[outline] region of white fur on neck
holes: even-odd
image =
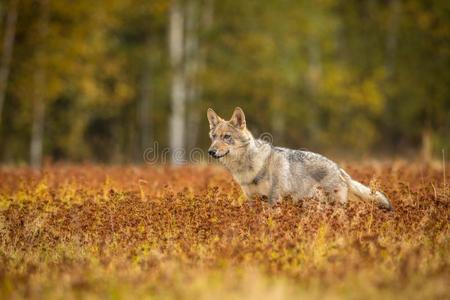
[[[228,155],[220,160],[223,165],[229,169],[236,181],[240,184],[247,184],[253,180],[264,166],[271,152],[271,146],[267,143],[263,141],[255,140],[252,136],[249,144],[245,147],[233,149]]]

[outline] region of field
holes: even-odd
[[[0,299],[72,299],[84,297],[91,299],[287,299],[295,298],[312,299],[435,299],[450,299],[450,183],[446,178],[441,164],[425,165],[397,161],[360,164],[343,164],[351,175],[362,182],[381,187],[392,200],[395,209],[392,213],[381,210],[371,203],[351,202],[347,207],[325,203],[312,199],[296,203],[286,201],[274,209],[261,202],[244,203],[239,189],[227,172],[216,166],[158,167],[112,167],[88,165],[50,165],[38,173],[26,168],[0,168]]]

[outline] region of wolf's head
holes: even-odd
[[[244,112],[241,108],[236,107],[230,120],[226,121],[220,117],[210,108],[209,108],[207,112],[210,128],[210,136],[212,143],[208,151],[208,154],[217,159],[228,157],[235,157],[241,154],[249,144],[253,138],[250,132],[247,130]]]

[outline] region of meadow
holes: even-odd
[[[177,168],[154,166],[50,165],[37,172],[25,167],[0,167],[0,299],[7,299],[266,299],[450,299],[450,182],[441,163],[427,165],[400,161],[382,162],[342,164],[351,175],[364,183],[381,188],[392,200],[395,210],[390,212],[379,209],[373,203],[351,202],[346,206],[324,203],[313,198],[295,203],[287,200],[273,209],[263,202],[244,202],[239,188],[226,171],[216,166],[187,166]]]

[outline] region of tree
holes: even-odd
[[[7,10],[6,18],[6,22],[4,34],[2,54],[0,62],[0,127],[2,122],[2,115],[3,109],[6,93],[7,85],[9,77],[10,70],[10,66],[13,52],[16,27],[18,11],[18,6],[19,0],[10,0],[9,6]]]
[[[36,50],[36,68],[34,72],[33,115],[30,149],[30,160],[32,167],[39,168],[42,163],[44,132],[45,111],[45,107],[47,84],[46,74],[47,70],[46,61],[47,59],[46,46],[49,27],[49,0],[40,0],[40,15],[36,29],[36,34],[39,40]]]
[[[151,136],[150,107],[151,107],[151,84],[152,80],[151,63],[150,59],[151,57],[150,53],[148,53],[146,56],[143,73],[141,77],[140,86],[139,106],[138,111],[139,115],[138,116],[139,124],[141,135],[140,139],[141,147],[140,146],[141,151],[145,151],[146,148],[149,147],[152,139]],[[147,37],[146,48],[147,52],[152,52],[151,51],[151,45],[152,41],[150,37]]]
[[[450,58],[450,1],[435,0],[425,3],[418,0],[348,1],[326,0],[312,4],[305,0],[268,1],[162,0],[88,0],[66,1],[34,0],[29,1],[10,0],[1,2],[0,75],[0,105],[2,121],[0,151],[0,160],[12,163],[30,160],[37,168],[42,162],[42,153],[57,160],[117,162],[142,162],[142,152],[155,141],[172,149],[172,160],[177,164],[186,160],[182,152],[197,147],[206,147],[209,142],[204,111],[209,105],[224,115],[240,105],[247,111],[248,125],[257,137],[263,132],[273,132],[276,144],[325,152],[345,150],[352,155],[371,151],[387,153],[409,149],[422,150],[425,158],[435,149],[446,147],[450,130],[450,76],[448,70]]]
[[[186,126],[188,130],[186,132],[187,136],[186,143],[186,148],[190,149],[195,146],[197,138],[199,118],[199,110],[196,104],[198,103],[198,97],[200,97],[200,88],[198,80],[198,75],[200,60],[199,40],[201,15],[199,8],[200,4],[198,0],[188,0],[186,4],[186,24],[184,49],[185,55],[185,70],[184,70],[186,78],[186,101],[188,105],[187,114]]]
[[[172,155],[171,158],[173,164],[180,164],[184,162],[185,158],[185,124],[186,90],[186,83],[185,74],[183,69],[184,41],[184,21],[183,8],[179,0],[173,0],[171,4],[169,22],[169,49],[172,74],[171,83],[171,100],[170,133],[170,146]]]

